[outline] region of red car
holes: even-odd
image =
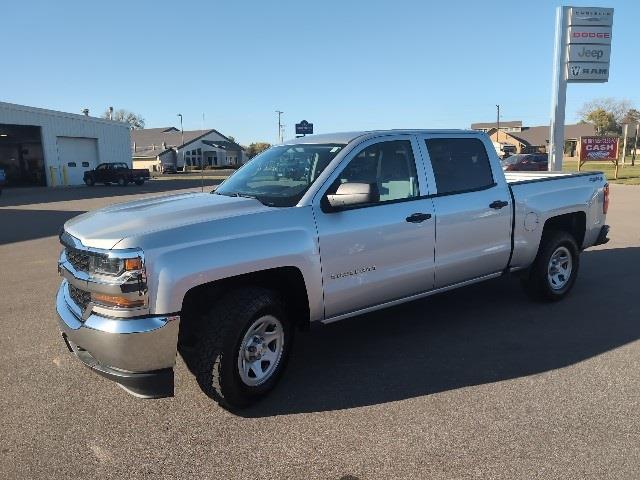
[[[547,154],[516,154],[502,160],[502,166],[504,171],[548,171],[548,158]]]

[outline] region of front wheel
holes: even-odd
[[[94,186],[95,182],[93,178],[91,177],[85,177],[84,181],[87,186]]]
[[[215,304],[211,310],[202,318],[203,324],[199,342],[196,348],[198,358],[196,372],[197,381],[204,392],[226,408],[239,408],[246,407],[263,397],[273,388],[281,376],[286,364],[293,339],[293,329],[286,315],[278,294],[270,290],[259,288],[249,288],[231,292]]]
[[[120,177],[119,179],[118,177],[117,183],[118,185],[123,187],[127,185],[128,183],[128,182],[124,177]]]
[[[574,286],[579,268],[579,249],[573,236],[565,232],[553,231],[543,234],[538,254],[527,276],[523,280],[524,289],[533,299],[545,301],[556,301],[565,297]]]

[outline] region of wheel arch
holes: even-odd
[[[581,248],[584,242],[586,230],[586,216],[585,212],[579,211],[574,212],[551,217],[546,220],[543,228],[542,235],[543,237],[551,231],[565,231],[573,236],[579,248]]]
[[[194,330],[201,318],[202,314],[227,292],[240,288],[259,287],[277,291],[285,301],[284,304],[288,317],[293,320],[295,326],[300,329],[307,330],[310,324],[310,311],[308,294],[304,277],[299,268],[292,266],[280,267],[242,274],[201,284],[193,287],[187,291],[182,301],[180,334],[184,338],[189,336]]]

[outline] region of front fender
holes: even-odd
[[[244,215],[202,224],[189,225],[169,232],[159,232],[152,235],[159,238],[153,240],[141,241],[146,259],[151,312],[179,312],[186,293],[194,287],[219,280],[253,272],[282,267],[295,267],[301,271],[307,289],[311,321],[321,319],[323,315],[323,309],[320,259],[315,225],[310,207],[294,207],[249,215]],[[145,247],[145,242],[154,245]]]

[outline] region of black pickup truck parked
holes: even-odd
[[[112,163],[101,163],[93,170],[84,171],[84,181],[87,186],[92,186],[98,183],[102,183],[108,185],[112,183],[116,183],[121,186],[126,186],[130,181],[138,185],[143,185],[144,181],[149,179],[150,175],[147,169],[130,169],[127,164],[123,162],[116,162]]]

